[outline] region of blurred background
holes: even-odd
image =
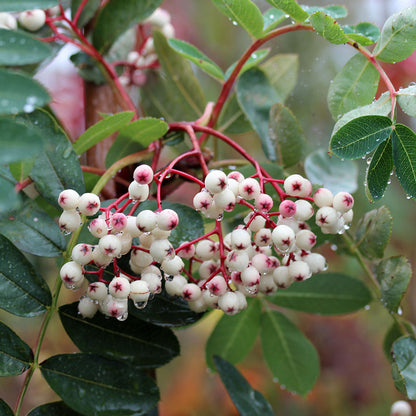
[[[322,368],[317,384],[305,399],[292,395],[273,383],[271,374],[263,362],[260,345],[256,344],[252,352],[238,367],[254,388],[262,392],[271,403],[277,416],[388,416],[391,403],[403,398],[394,387],[390,372],[390,366],[382,351],[382,339],[393,321],[383,308],[372,304],[369,310],[340,317],[322,317],[285,311],[289,317],[304,331],[319,351]],[[238,415],[218,377],[206,369],[204,347],[207,338],[221,314],[214,311],[192,327],[176,331],[181,343],[181,355],[156,373],[161,391],[160,416],[225,416]],[[354,53],[353,47],[341,45],[332,45],[309,31],[284,35],[266,45],[273,49],[269,56],[275,53],[298,53],[300,65],[298,83],[287,104],[300,121],[311,151],[319,147],[326,150],[334,123],[327,107],[326,97],[330,81]],[[208,0],[166,0],[162,6],[171,12],[177,37],[191,42],[225,69],[241,56],[250,43],[248,36],[238,27],[233,26]],[[416,263],[416,202],[408,199],[394,178],[380,203],[370,204],[366,199],[363,188],[365,161],[358,161],[359,187],[354,196],[356,200],[356,220],[366,211],[386,205],[393,215],[393,233],[386,255],[406,255],[415,269]],[[83,83],[65,56],[73,52],[66,51],[58,60],[44,70],[38,77],[53,93],[54,101],[53,106],[73,140],[85,129],[83,90]],[[381,27],[388,16],[406,7],[416,5],[415,0],[352,0],[344,2],[350,14],[343,23],[352,25],[366,20]],[[75,352],[75,348],[56,319],[49,327],[42,352],[41,360],[58,353]],[[402,62],[383,66],[397,88],[416,81],[416,53]],[[34,345],[41,318],[22,319],[0,310],[0,318],[10,326],[30,345]],[[39,404],[58,399],[41,378],[40,372],[35,372],[25,403],[23,414]],[[323,247],[321,251],[327,256],[331,271],[344,271],[359,278],[361,272],[355,260],[339,256],[335,248]],[[14,378],[0,379],[1,396],[13,407],[24,376]],[[403,303],[403,313],[411,322],[416,323],[416,284],[412,281]],[[39,262],[38,266],[52,287],[58,269],[52,259]],[[211,80],[198,73],[208,92],[208,99],[215,100],[218,89],[210,88]],[[80,295],[62,291],[61,304],[77,300]],[[398,119],[416,130],[416,120],[399,113]],[[258,154],[256,143],[249,137],[242,138],[252,154]],[[300,2],[307,5],[331,5],[330,1],[312,0]],[[271,6],[264,1],[256,1],[260,8],[265,10]],[[379,94],[386,88],[381,84]]]

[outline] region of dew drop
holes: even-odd
[[[412,87],[416,86],[416,82],[410,82],[408,85],[408,87]]]
[[[232,21],[232,23],[234,26],[238,26],[238,25],[237,21]]]
[[[274,383],[278,383],[279,381],[280,380],[276,377],[274,377],[273,380]]]
[[[366,310],[370,310],[370,305],[367,305],[363,308]]]
[[[397,314],[401,316],[402,314],[403,316],[403,311],[401,307],[399,307],[397,313],[399,313]]]
[[[72,147],[70,146],[68,146],[65,150],[62,155],[63,158],[66,159],[71,155],[72,151]]]
[[[410,195],[406,195],[406,199],[409,200],[412,198]]]
[[[117,320],[120,321],[125,321],[128,317],[128,312],[126,312],[122,314],[118,316],[117,315]]]
[[[140,302],[133,302],[135,307],[138,309],[142,309],[146,307],[147,305],[147,301],[144,301]]]
[[[330,246],[331,250],[336,251],[337,251],[338,248],[336,244],[333,244]]]

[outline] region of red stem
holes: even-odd
[[[88,0],[82,0],[82,1],[78,8],[72,21],[72,23],[75,27],[77,25],[79,18],[85,6],[88,2]]]

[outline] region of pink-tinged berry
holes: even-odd
[[[108,293],[108,289],[106,285],[102,282],[92,282],[94,283],[90,283],[87,289],[87,296],[91,299],[99,301],[105,299]]]
[[[208,174],[205,179],[205,186],[207,190],[213,194],[214,194],[218,193],[222,191],[227,187],[228,179],[225,173],[219,170],[213,170],[208,173]]]
[[[110,220],[110,226],[113,230],[113,232],[119,232],[125,229],[127,225],[127,216],[122,213],[115,213],[111,215]]]
[[[240,183],[245,179],[244,175],[241,172],[237,171],[232,171],[227,175],[229,179],[232,179]]]
[[[250,266],[246,268],[241,272],[241,279],[244,286],[250,287],[258,285],[260,280],[260,274],[258,270],[254,267]]]
[[[314,201],[316,205],[320,208],[327,206],[332,206],[333,199],[333,195],[331,191],[329,189],[325,188],[320,188],[315,191],[315,192],[313,196]]]
[[[112,257],[107,255],[101,251],[98,247],[96,245],[93,251],[93,260],[94,264],[98,267],[103,268],[107,267],[113,260],[113,258]],[[121,244],[120,247],[121,249]]]
[[[165,284],[165,288],[167,293],[172,296],[182,296],[183,289],[186,284],[188,283],[185,277],[181,275],[175,275],[170,280],[166,280]]]
[[[83,282],[84,278],[83,271],[81,265],[80,265],[74,261],[71,261],[66,263],[61,267],[60,272],[60,276],[65,286],[71,288],[75,288],[79,287],[79,284]]]
[[[255,200],[254,204],[257,210],[258,210],[262,212],[268,212],[272,209],[273,205],[273,200],[271,196],[267,194],[261,193]]]
[[[79,315],[80,313],[83,318],[93,318],[96,313],[98,310],[98,304],[93,300],[86,296],[85,296],[80,299],[80,300],[78,304],[78,309]]]
[[[170,209],[164,209],[157,214],[157,222],[158,228],[164,231],[170,231],[174,229],[178,224],[179,223],[179,219],[178,215],[174,210]]]
[[[147,185],[142,185],[135,181],[134,181],[129,185],[128,190],[129,194],[129,198],[137,202],[141,202],[146,201],[149,195],[149,186]]]
[[[253,242],[259,247],[263,247],[268,246],[273,243],[272,242],[272,232],[270,229],[266,228],[262,228],[254,234]]]
[[[141,276],[141,280],[146,282],[148,286],[150,293],[154,294],[158,294],[161,293],[162,288],[162,284],[161,280],[157,274],[153,273],[142,273]]]
[[[225,261],[225,265],[232,271],[238,271],[242,272],[245,268],[246,269],[249,263],[249,257],[246,251],[242,251],[234,250],[230,252],[229,252]]]
[[[98,195],[91,193],[84,193],[84,194],[80,196],[78,207],[79,211],[83,214],[87,216],[91,216],[96,214],[99,210],[100,206],[100,200],[98,196]]]
[[[296,235],[296,246],[301,250],[309,251],[315,246],[316,242],[317,241],[316,236],[312,231],[308,230],[300,230]]]
[[[15,17],[11,14],[6,12],[2,12],[1,14],[0,12],[0,28],[3,29],[9,30],[13,30],[17,29],[17,21]]]
[[[189,259],[193,257],[195,255],[196,251],[196,249],[195,244],[187,244],[187,242],[186,242],[182,245],[186,245],[181,249],[177,252],[177,254],[178,256],[185,259]]]
[[[193,283],[188,283],[183,287],[182,294],[183,298],[188,301],[194,301],[198,299],[202,294],[201,290],[199,286]]]
[[[260,186],[257,180],[253,178],[247,178],[242,181],[239,185],[239,194],[242,198],[246,200],[250,200],[258,198],[260,194],[261,190],[260,191]]]
[[[106,303],[107,314],[110,316],[122,321],[126,320],[128,315],[128,305],[127,298],[125,299],[116,299],[110,300],[110,298],[107,304]]]
[[[150,184],[153,180],[153,177],[154,173],[151,167],[147,165],[144,164],[137,167],[136,168],[133,174],[133,179],[138,183],[142,185],[146,185]]]
[[[75,210],[66,211],[68,210],[62,212],[58,221],[59,228],[63,231],[68,233],[76,231],[82,224],[81,218],[79,213]]]
[[[215,309],[218,308],[218,296],[214,295],[208,290],[203,290],[202,293],[202,298],[207,308]]]
[[[231,245],[234,250],[244,250],[248,249],[251,245],[251,238],[250,234],[247,230],[241,229],[236,229],[232,231],[231,236]]]
[[[172,259],[168,259],[164,260],[161,264],[161,270],[170,275],[176,275],[183,271],[184,265],[184,264],[182,260],[179,256],[176,256]]]
[[[129,296],[135,304],[148,301],[150,294],[149,286],[147,282],[143,280],[135,280],[130,283],[130,291]]]
[[[119,298],[121,299],[126,298],[129,296],[130,290],[130,284],[129,280],[124,277],[114,277],[110,283],[108,287],[109,293],[111,295],[115,298]]]
[[[284,266],[282,265],[278,267],[273,271],[273,279],[275,283],[278,287],[283,289],[288,287],[292,284],[294,280],[293,276],[290,275],[289,272],[288,266]]]
[[[336,210],[332,207],[331,207],[326,206],[319,209],[316,214],[316,224],[320,227],[329,227],[336,226],[339,218]]]
[[[295,233],[292,228],[286,225],[279,225],[272,231],[272,238],[273,242],[278,250],[282,252],[286,252],[290,250],[293,246],[295,241]]]
[[[400,401],[396,401],[391,407],[390,414],[390,416],[412,416],[412,409],[409,403],[405,401],[401,400]]]
[[[236,197],[234,193],[231,189],[225,188],[224,190],[219,193],[214,194],[214,200],[215,204],[218,208],[223,210],[227,212],[231,212],[235,207],[236,199]]]
[[[311,272],[309,266],[306,262],[299,260],[293,262],[289,264],[288,268],[289,276],[291,276],[294,280],[298,281],[302,281],[307,279],[311,276]]]
[[[216,296],[220,296],[224,294],[227,290],[227,284],[225,281],[224,277],[221,275],[216,275],[208,282],[206,286],[210,293]]]
[[[308,201],[301,199],[300,199],[296,201],[295,200],[296,210],[294,217],[297,221],[306,221],[310,219],[313,215],[314,214],[314,210],[312,206]]]
[[[211,206],[213,202],[213,198],[209,192],[205,191],[201,191],[194,196],[193,201],[193,205],[195,209],[199,211],[206,212]]]
[[[218,250],[217,246],[216,246],[215,242],[214,242],[210,240],[202,240],[197,243],[195,253],[196,257],[204,261],[210,260],[214,258]]]
[[[207,279],[214,273],[218,270],[219,266],[216,261],[210,260],[201,263],[199,267],[198,272],[202,280],[203,279]]]
[[[71,256],[72,260],[76,262],[81,265],[85,265],[91,262],[93,258],[93,246],[88,244],[80,243],[75,246],[72,251]]]
[[[111,258],[113,258],[119,256],[121,251],[121,243],[119,239],[114,235],[109,234],[103,237],[99,240],[98,246],[101,252]]]
[[[259,288],[259,292],[267,295],[271,295],[275,293],[276,292],[278,288],[275,282],[274,283],[273,274],[271,273],[263,276],[261,276],[260,281],[258,288]]]
[[[333,201],[333,208],[340,212],[345,213],[351,209],[353,208],[354,202],[352,195],[347,192],[339,192],[334,196]]]
[[[46,19],[46,15],[44,11],[40,9],[35,9],[33,10],[27,10],[20,13],[18,17],[19,22],[22,27],[27,30],[32,31],[36,31],[43,27],[45,23]]]
[[[92,220],[91,221],[88,227],[91,234],[95,237],[99,238],[103,237],[108,234],[108,229],[106,221],[102,218],[96,218]]]
[[[133,248],[130,254],[130,259],[131,263],[140,268],[143,268],[148,266],[152,264],[154,259],[152,255],[148,253],[137,248]]]
[[[240,310],[240,298],[233,292],[228,292],[218,298],[218,307],[225,313],[229,315],[233,315],[239,312]]]
[[[295,202],[290,200],[286,200],[282,202],[281,202],[279,206],[279,211],[282,217],[288,218],[293,217],[294,217],[296,213],[297,207]]]
[[[166,259],[173,259],[175,256],[175,251],[172,245],[168,240],[164,239],[165,240],[157,240],[153,241],[150,247],[150,254],[154,259],[156,262],[161,263]]]
[[[297,174],[293,174],[286,178],[283,185],[284,189],[287,194],[291,196],[302,197],[307,197],[311,194],[312,190],[312,185],[309,180]]]
[[[249,224],[248,227],[252,232],[255,232],[262,228],[265,228],[266,221],[265,218],[260,215],[257,215],[253,212],[249,213],[244,219],[244,224]],[[254,219],[251,218],[255,217],[254,218]]]
[[[266,255],[262,253],[258,253],[251,258],[251,263],[254,268],[261,274],[268,272],[270,268],[269,263],[269,257]]]
[[[67,210],[75,210],[78,206],[79,201],[80,197],[78,193],[74,190],[70,189],[66,189],[60,193],[58,199],[58,203],[62,209]]]
[[[154,212],[150,210],[143,210],[137,215],[136,220],[136,224],[138,229],[142,232],[148,232],[153,231],[153,230],[157,225],[157,214]]]

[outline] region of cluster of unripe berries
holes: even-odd
[[[61,267],[61,278],[67,287],[77,289],[83,285],[87,264],[93,264],[102,270],[122,256],[128,255],[131,272],[120,271],[118,266],[112,266],[117,275],[107,285],[102,279],[89,285],[85,296],[80,299],[79,310],[84,317],[91,317],[99,310],[106,315],[113,316],[121,320],[127,317],[128,299],[132,300],[136,307],[143,307],[153,295],[161,292],[163,284],[168,294],[181,297],[187,301],[192,310],[199,312],[212,308],[218,308],[229,314],[235,314],[247,306],[246,297],[255,297],[257,293],[272,294],[279,288],[287,288],[295,281],[302,281],[326,269],[326,259],[320,254],[311,252],[317,240],[306,221],[314,216],[312,201],[319,207],[314,219],[324,232],[340,233],[352,218],[353,196],[344,192],[334,195],[325,188],[318,189],[311,198],[312,186],[308,180],[298,175],[291,175],[282,183],[285,195],[276,212],[272,212],[274,201],[269,195],[263,192],[258,180],[252,177],[246,178],[239,172],[235,171],[228,174],[214,169],[205,178],[204,187],[193,197],[194,208],[210,218],[221,219],[225,212],[232,211],[237,203],[243,203],[252,209],[241,224],[223,237],[221,232],[209,233],[193,242],[186,242],[175,248],[169,240],[170,232],[179,224],[179,217],[173,209],[142,210],[136,215],[126,215],[116,206],[101,208],[98,196],[89,193],[79,196],[74,190],[64,190],[57,199],[64,211],[59,220],[60,227],[67,232],[73,231],[81,225],[81,214],[92,217],[101,210],[101,214],[91,220],[88,227],[91,234],[99,240],[95,245],[80,243],[73,248],[71,261]],[[155,177],[151,166],[141,165],[135,169],[132,182],[124,199],[120,198],[125,206],[130,202],[138,204],[148,199],[150,185]],[[191,263],[189,272],[184,271],[184,259]],[[211,239],[212,234],[219,236],[218,241]]]
[[[127,62],[131,65],[133,70],[127,69],[119,78],[120,83],[125,86],[132,84],[135,85],[144,85],[146,78],[141,68],[145,68],[155,63],[158,59],[154,49],[153,36],[149,36],[144,39],[142,44],[139,48],[139,50],[130,51],[127,56]],[[150,26],[150,30],[158,30],[167,38],[171,38],[175,36],[175,29],[171,22],[171,16],[167,11],[161,8],[157,8],[149,17],[145,19],[142,23]]]
[[[16,13],[0,12],[0,29],[15,30],[17,29],[18,25],[24,29],[34,32],[39,30],[44,26],[47,16],[54,16],[58,15],[60,11],[59,6],[56,6],[46,10],[41,9],[27,10],[20,13]]]

